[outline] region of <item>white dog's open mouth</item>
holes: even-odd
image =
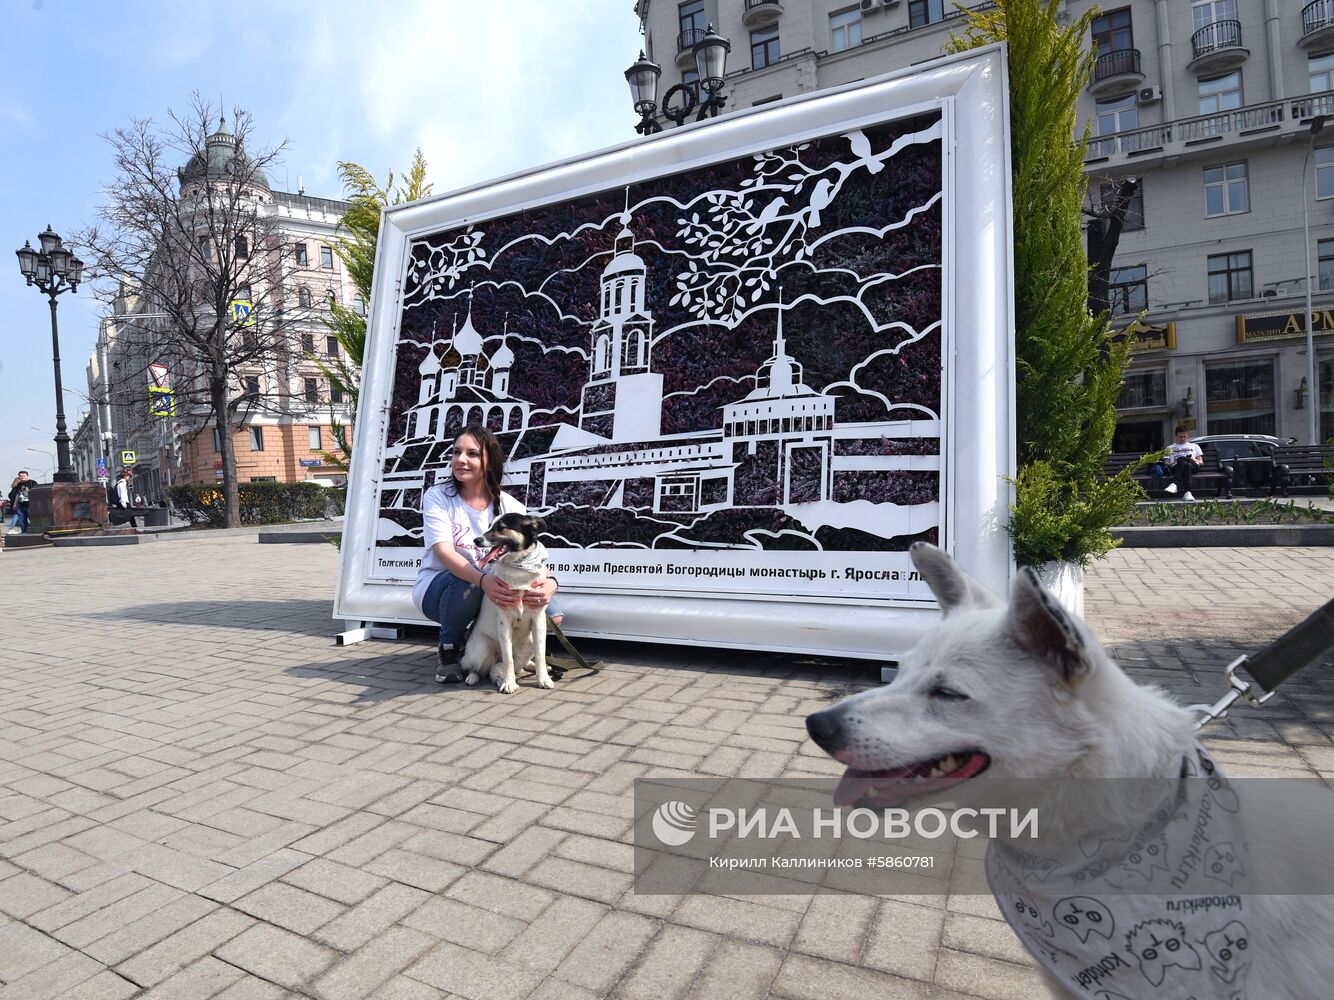
[[[481,557],[478,563],[478,569],[483,568],[493,561],[506,553],[509,549],[508,544],[500,544],[489,550],[485,555]]]
[[[937,792],[976,777],[989,767],[991,760],[988,755],[979,751],[962,751],[913,763],[906,766],[881,770],[866,770],[848,767],[834,795],[835,805],[872,804],[882,806],[891,806],[918,795]]]

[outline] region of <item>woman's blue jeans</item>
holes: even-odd
[[[29,528],[29,508],[25,505],[16,505],[11,526],[11,530],[17,530],[22,533],[26,533]]]
[[[471,624],[480,612],[484,595],[479,585],[467,583],[447,571],[441,571],[432,579],[424,596],[422,610],[427,617],[440,625],[439,643],[456,647]],[[560,616],[563,612],[559,609],[557,599],[553,597],[546,607],[547,614],[554,617]]]

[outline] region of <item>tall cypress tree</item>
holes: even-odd
[[[1084,565],[1116,546],[1108,528],[1125,523],[1142,491],[1127,471],[1108,479],[1102,477],[1116,423],[1115,407],[1128,360],[1128,343],[1114,344],[1106,315],[1092,315],[1087,304],[1089,267],[1083,240],[1082,215],[1086,184],[1083,168],[1089,127],[1080,129],[1076,98],[1091,76],[1094,54],[1083,47],[1094,10],[1064,28],[1056,19],[1061,0],[999,0],[993,9],[967,12],[965,32],[951,36],[949,51],[960,52],[1001,41],[1008,45],[1013,183],[1018,459],[1016,495],[1009,522],[1017,563],[1026,566],[1060,559]]]

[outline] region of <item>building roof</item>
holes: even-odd
[[[178,170],[178,180],[183,189],[187,183],[200,180],[223,180],[238,174],[256,187],[269,191],[269,183],[262,170],[259,170],[243,148],[241,142],[226,126],[225,118],[220,118],[219,129],[205,139],[205,149],[194,154],[184,167]]]

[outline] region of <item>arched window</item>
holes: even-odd
[[[605,334],[598,338],[596,353],[595,370],[600,372],[609,370],[611,363],[610,355],[611,351],[610,340]]]
[[[326,308],[332,309],[337,300],[336,295],[333,289],[328,289],[324,294],[324,304]]]
[[[494,407],[487,413],[486,422],[486,426],[493,431],[499,431],[504,430],[504,413],[502,408],[498,407]]]
[[[436,407],[430,410],[430,416],[426,436],[433,437],[436,432],[438,423],[439,411]]]
[[[353,305],[357,314],[363,317],[367,316],[367,310],[366,301],[360,293],[354,294]]]
[[[298,305],[302,308],[310,308],[311,304],[311,294],[309,289],[303,286],[298,289]]]

